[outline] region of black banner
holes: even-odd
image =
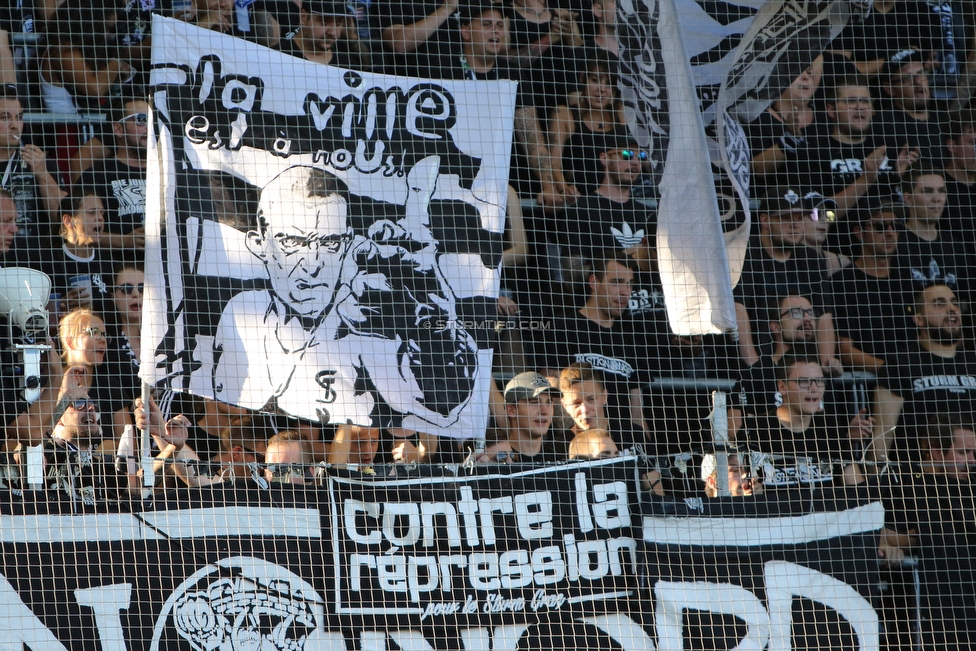
[[[650,516],[637,491],[637,461],[623,459],[526,470],[477,468],[473,476],[416,471],[394,478],[349,473],[328,477],[321,488],[273,484],[270,490],[250,484],[174,492],[138,511],[74,514],[46,513],[42,505],[56,503],[10,492],[0,495],[0,640],[11,648],[44,651],[64,649],[218,651],[373,651],[494,650],[581,648],[636,651],[689,648],[688,613],[709,611],[733,617],[726,647],[769,639],[790,629],[787,602],[796,596],[827,605],[865,650],[877,648],[877,618],[865,598],[873,577],[865,557],[879,508],[870,502],[820,508],[792,513],[771,513],[768,500],[747,500],[764,506],[759,511],[743,512],[744,500],[691,503],[713,512],[691,511]],[[725,546],[706,544],[719,531],[727,531]]]
[[[831,488],[813,491],[794,490],[774,491],[746,500],[740,498],[655,504],[642,523],[650,603],[643,610],[656,613],[654,627],[659,649],[711,648],[718,649],[879,649],[879,619],[872,602],[876,596],[878,532],[884,523],[884,508],[864,491]]]

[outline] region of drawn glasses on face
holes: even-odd
[[[270,471],[273,479],[280,481],[287,482],[296,477],[309,478],[313,476],[313,470],[311,466],[303,464],[276,463],[267,465],[268,470]]]
[[[306,236],[283,234],[274,235],[274,240],[277,246],[284,254],[289,256],[306,251],[311,251],[319,248],[323,254],[334,255],[343,252],[352,236],[348,234],[321,236]]]
[[[794,382],[802,389],[810,389],[811,387],[822,388],[826,387],[826,380],[822,377],[800,377],[798,378],[790,378],[790,381]]]

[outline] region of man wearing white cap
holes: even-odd
[[[551,448],[548,436],[553,417],[555,401],[559,395],[559,390],[550,384],[546,377],[538,373],[529,371],[517,375],[505,385],[504,395],[507,420],[505,437],[489,448],[486,461],[531,463],[563,461]]]

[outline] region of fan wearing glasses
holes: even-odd
[[[892,306],[892,297],[901,295],[904,286],[895,271],[896,253],[902,230],[903,207],[899,204],[883,203],[861,208],[853,230],[858,246],[854,264],[831,277],[830,293],[833,298],[834,316],[838,342],[838,351],[843,365],[857,370],[878,373],[885,363],[899,351],[907,337],[908,322],[904,314]]]
[[[810,185],[837,202],[836,218],[839,225],[847,220],[850,214],[863,199],[874,197],[890,197],[895,192],[900,176],[919,160],[919,149],[911,149],[904,143],[898,151],[884,144],[874,119],[876,115],[869,81],[857,74],[838,78],[826,87],[826,113],[829,119],[830,132],[820,136],[805,150],[798,163],[798,177],[809,180]],[[831,222],[820,220],[818,224],[825,230]],[[850,236],[846,231],[835,235]]]
[[[832,312],[823,308],[821,296],[826,288],[830,272],[828,261],[816,251],[803,243],[806,222],[826,218],[838,205],[831,199],[801,186],[780,185],[767,189],[759,210],[759,234],[750,242],[739,283],[735,289],[740,355],[745,365],[751,366],[759,361],[761,348],[768,342],[767,320],[763,319],[770,296],[802,295],[808,297],[818,311],[817,328],[825,334],[818,341],[818,354],[825,369],[832,374],[843,372],[834,358],[836,350]]]
[[[54,408],[55,425],[50,435],[42,444],[45,484],[51,492],[63,492],[72,503],[73,510],[83,510],[96,504],[123,498],[129,485],[137,486],[138,482],[135,476],[128,477],[123,466],[117,469],[112,458],[101,453],[99,447],[105,437],[97,404],[82,388],[78,386],[78,390],[66,392]],[[78,378],[83,377],[84,373],[75,373]]]
[[[126,412],[125,422],[130,422],[131,416],[129,408],[135,398],[141,394],[141,381],[138,375],[140,357],[142,312],[144,284],[144,274],[139,263],[128,263],[120,266],[114,276],[111,291],[111,309],[106,309],[104,314],[108,323],[108,332],[105,367],[108,377],[113,378],[113,394],[119,395],[119,403]]]
[[[131,403],[131,394],[121,391],[117,377],[113,375],[110,364],[106,364],[109,339],[105,322],[89,309],[79,308],[64,316],[59,325],[59,333],[64,363],[65,367],[80,366],[86,367],[89,371],[86,375],[86,386],[90,397],[98,406],[98,411],[106,415],[106,431],[116,439],[122,435],[125,425],[130,422],[125,405]]]
[[[80,178],[81,183],[94,187],[105,204],[105,228],[100,246],[140,258],[144,248],[146,197],[146,156],[149,127],[149,105],[145,100],[131,99],[118,101],[113,108],[112,139],[114,146],[114,153],[94,163]]]
[[[640,242],[640,233],[650,232],[650,219],[647,208],[633,199],[632,191],[637,186],[649,160],[648,154],[629,138],[618,134],[609,134],[593,145],[592,150],[597,157],[596,166],[600,171],[600,181],[593,193],[580,198],[576,205],[566,210],[566,225],[560,235],[564,255],[568,255],[571,261],[578,258],[587,259],[600,249],[630,249]]]
[[[754,471],[759,473],[764,487],[769,488],[828,486],[833,483],[849,485],[864,482],[864,474],[856,463],[861,457],[861,442],[870,438],[874,421],[863,409],[845,424],[840,414],[824,414],[824,404],[827,382],[820,365],[816,359],[787,355],[780,366],[777,386],[783,402],[767,415],[757,417],[755,426],[747,428],[745,438],[749,449],[753,451]]]
[[[778,387],[777,368],[787,354],[813,358],[817,357],[818,340],[822,335],[818,328],[817,314],[810,300],[801,295],[788,295],[771,301],[768,310],[768,327],[773,343],[772,353],[761,356],[756,364],[743,370],[741,378],[742,390],[746,398],[745,411],[749,413],[762,413],[781,404],[782,399]],[[831,358],[835,368],[841,366],[838,360]],[[829,375],[832,369],[824,369]]]

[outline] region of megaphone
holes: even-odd
[[[51,280],[46,274],[31,268],[0,268],[0,314],[7,314],[11,324],[16,326],[26,335],[32,338],[47,332],[49,322],[46,307],[50,298]]]
[[[13,348],[21,353],[24,372],[23,382],[24,396],[28,403],[33,403],[40,397],[41,389],[40,356],[42,352],[50,350],[50,346],[43,343],[47,337],[49,319],[46,307],[50,297],[51,281],[46,274],[32,269],[15,267],[0,269],[0,313],[8,316],[10,342],[21,340],[25,343],[15,343]],[[15,337],[14,331],[15,326],[23,333],[23,337]]]

